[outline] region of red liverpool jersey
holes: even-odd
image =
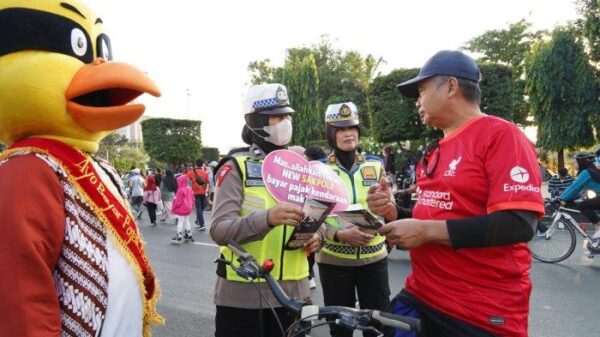
[[[485,116],[470,121],[451,135],[441,140],[436,148],[430,150],[426,153],[427,167],[421,162],[417,168],[417,188],[418,200],[413,211],[413,218],[442,220],[480,216],[501,210],[528,210],[543,214],[544,208],[540,187],[541,183],[540,171],[534,146],[514,124],[493,116]],[[453,249],[449,246],[433,243],[429,243],[411,250],[412,272],[407,279],[406,289],[423,302],[448,315],[499,335],[526,337],[529,300],[531,285],[529,274],[531,261],[529,249],[525,243],[483,248]]]

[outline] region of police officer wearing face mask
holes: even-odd
[[[263,159],[270,152],[281,149],[292,139],[292,109],[284,86],[280,84],[267,84],[250,87],[243,100],[245,123],[241,137],[250,147],[223,159],[216,168],[215,195],[210,232],[211,238],[221,246],[221,257],[230,260],[235,260],[233,253],[224,246],[229,238],[239,243],[260,262],[269,259],[273,260],[275,267],[271,273],[290,297],[304,299],[309,298],[308,271],[306,252],[302,249],[288,250],[282,249],[293,229],[303,216],[302,207],[290,204],[276,202],[266,189],[261,172]],[[256,286],[274,307],[285,331],[294,320],[276,300],[263,279],[251,284],[237,275],[230,267],[220,263],[217,268],[217,281],[214,298],[216,306],[215,337],[264,336],[281,336],[282,332],[268,304],[257,291]],[[315,235],[305,250],[313,251],[320,247],[321,240]]]
[[[349,223],[341,223],[338,217],[329,217],[327,220],[326,243],[317,257],[325,305],[355,306],[357,292],[360,307],[366,309],[388,310],[390,293],[388,279],[385,238],[375,233],[368,233]],[[327,164],[344,181],[350,197],[353,209],[367,209],[366,198],[369,186],[377,183],[383,173],[381,160],[375,157],[361,155],[357,150],[360,133],[358,112],[356,106],[351,102],[329,105],[325,113],[327,141],[333,152],[327,159]],[[343,327],[331,326],[331,336],[352,336],[352,331]],[[393,330],[380,328],[387,336],[393,334]],[[365,332],[363,336],[377,336],[371,332]]]

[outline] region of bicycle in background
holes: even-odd
[[[214,262],[227,264],[240,276],[250,281],[255,281],[259,279],[264,279],[280,304],[289,311],[300,318],[290,326],[287,331],[282,331],[282,335],[287,337],[306,336],[314,328],[334,324],[354,330],[375,332],[380,336],[384,335],[372,324],[374,323],[416,332],[420,331],[420,320],[412,317],[397,315],[376,310],[358,309],[340,306],[318,306],[295,299],[290,299],[280,286],[269,273],[274,267],[272,260],[267,260],[261,266],[255,258],[234,241],[228,240],[227,247],[238,257],[236,262],[219,258]],[[273,306],[267,302],[271,309],[274,310]]]
[[[551,200],[546,198],[546,213],[540,221],[540,225],[536,234],[529,243],[529,247],[533,257],[541,262],[552,263],[560,262],[571,256],[576,247],[577,242],[576,231],[587,241],[586,246],[589,251],[600,246],[600,239],[593,240],[592,236],[595,231],[594,225],[578,221],[574,218],[582,218],[583,216],[579,210],[565,206],[561,206],[559,199]],[[585,255],[590,258],[600,255],[586,250]]]

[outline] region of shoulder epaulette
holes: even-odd
[[[367,154],[366,156],[365,154],[365,160],[368,161],[376,161],[383,162],[383,159],[377,156]]]

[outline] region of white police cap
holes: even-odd
[[[281,84],[273,83],[275,84],[264,84],[252,86],[246,92],[243,99],[243,111],[244,115],[257,112],[257,113],[273,115],[282,114],[290,114],[296,112],[291,108],[289,99],[287,94],[287,90],[285,86]]]
[[[325,115],[325,122],[336,127],[343,127],[359,125],[359,120],[358,111],[354,103],[350,102],[344,102],[346,103],[330,104],[327,108]]]

